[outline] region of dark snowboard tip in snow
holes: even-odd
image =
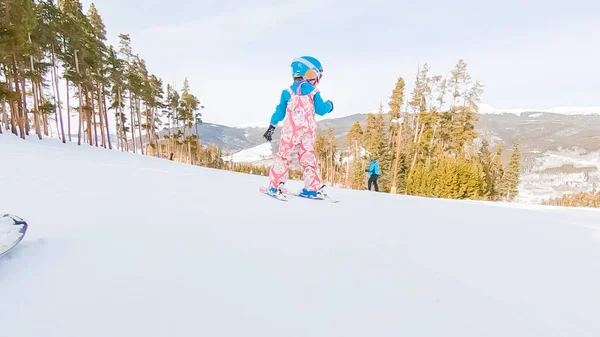
[[[28,225],[23,219],[17,216],[8,214],[0,215],[0,256],[4,255],[14,248],[24,237],[27,231]]]

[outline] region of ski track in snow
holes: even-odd
[[[0,335],[13,337],[200,336],[345,336],[398,336],[517,337],[600,336],[600,263],[600,210],[471,201],[447,200],[330,188],[329,193],[341,202],[337,204],[294,198],[283,204],[259,193],[257,187],[266,185],[268,178],[193,166],[139,155],[32,138],[26,141],[4,133],[1,137],[0,213],[17,214],[29,223],[28,233],[20,244],[0,259]],[[299,182],[290,182],[289,190],[302,188]]]

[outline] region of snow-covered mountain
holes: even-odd
[[[564,208],[422,198],[333,188],[328,192],[341,200],[338,204],[294,198],[283,203],[258,193],[257,187],[266,183],[266,177],[209,169],[156,158],[30,137],[26,142],[8,133],[0,136],[0,157],[2,161],[0,212],[17,214],[29,222],[29,231],[22,242],[0,261],[0,330],[2,336],[28,337],[51,336],[71,337],[252,336],[270,337],[293,336],[426,336],[497,337],[599,336],[597,317],[600,310],[600,266],[600,210]],[[300,182],[291,182],[290,189],[300,188]]]
[[[600,107],[567,107],[563,106],[550,108],[513,108],[505,109],[497,108],[487,104],[480,104],[479,114],[509,114],[520,115],[524,113],[549,113],[565,115],[600,115]]]

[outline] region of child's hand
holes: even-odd
[[[328,103],[331,107],[328,113],[332,112],[334,110],[334,106],[331,100],[329,100],[325,103]]]
[[[272,140],[272,135],[275,129],[275,126],[271,125],[270,125],[268,129],[264,134],[263,137],[269,142],[273,141]]]

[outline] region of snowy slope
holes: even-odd
[[[20,215],[30,223],[25,241],[0,260],[0,335],[13,337],[240,336],[280,337],[285,336],[378,336],[510,337],[599,336],[600,290],[600,211],[419,198],[362,191],[332,189],[330,193],[343,200],[337,204],[292,198],[286,204],[259,194],[256,190],[267,178],[208,169],[137,155],[45,140],[23,140],[7,134],[0,135],[1,174],[0,211]]]
[[[222,160],[238,163],[250,163],[273,158],[272,144],[266,142],[251,148],[242,150],[231,155],[224,156]]]

